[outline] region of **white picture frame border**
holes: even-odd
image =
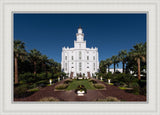
[[[104,1],[104,0],[97,1],[93,0],[83,1],[85,0],[81,0],[76,1],[72,0],[65,0],[67,1],[61,0],[42,0],[38,1],[34,0],[1,0],[0,3],[0,34],[0,51],[0,109],[0,114],[4,115],[17,114],[61,114],[105,114],[121,115],[136,114],[138,115],[143,114],[157,115],[160,114],[160,110],[158,110],[160,103],[160,89],[159,80],[160,73],[158,72],[160,64],[160,40],[157,38],[160,38],[159,32],[160,22],[160,0],[144,0],[140,1],[136,0],[120,0],[116,1],[108,0]],[[12,103],[11,96],[12,96],[11,92],[12,88],[12,81],[11,77],[13,73],[12,68],[13,63],[12,58],[13,54],[12,53],[13,47],[12,40],[12,13],[15,12],[59,12],[63,12],[68,12],[111,12],[115,13],[122,12],[120,13],[126,12],[130,13],[131,12],[148,12],[149,16],[148,29],[147,49],[148,55],[147,55],[149,64],[147,65],[149,78],[149,86],[147,87],[149,92],[149,99],[148,103],[124,103],[119,104],[115,103],[98,103],[94,104],[90,103],[86,104],[80,103],[63,103],[57,104],[43,103],[39,104],[35,103]]]

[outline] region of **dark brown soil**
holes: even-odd
[[[128,93],[123,90],[122,90],[117,87],[112,85],[108,85],[103,82],[96,80],[97,82],[102,83],[106,85],[106,89],[104,90],[87,90],[87,93],[83,96],[77,96],[77,95],[73,90],[69,91],[54,91],[54,86],[61,83],[65,81],[62,81],[57,83],[51,86],[48,86],[44,88],[30,96],[25,98],[15,98],[14,101],[38,101],[43,98],[46,97],[53,97],[59,99],[61,101],[95,101],[99,99],[103,99],[109,96],[115,97],[119,99],[119,100],[126,101],[146,101],[146,96],[140,95],[135,95],[131,93]]]

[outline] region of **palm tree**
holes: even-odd
[[[119,60],[122,62],[123,70],[123,74],[125,69],[125,64],[126,60],[127,52],[126,50],[121,50],[118,55],[119,56]]]
[[[102,73],[106,73],[106,61],[105,60],[101,60],[100,65],[100,72]]]
[[[137,61],[138,69],[138,79],[141,80],[140,69],[141,64],[140,66],[141,59],[143,61],[147,60],[146,59],[146,43],[142,44],[144,43],[138,43],[140,44],[136,44],[136,45],[132,47],[135,49],[131,49],[130,56],[135,57],[133,58]]]
[[[106,59],[106,63],[108,70],[109,73],[110,66],[112,63],[111,59],[109,58]]]
[[[37,66],[37,63],[40,59],[41,54],[40,51],[39,51],[35,49],[31,50],[30,49],[29,58],[34,65],[34,76],[36,73],[37,69],[36,64]]]
[[[42,64],[42,71],[45,71],[46,73],[46,63],[49,62],[48,57],[45,55],[41,55],[40,57]]]
[[[24,58],[22,57],[26,54],[25,47],[24,43],[25,45],[25,43],[19,40],[14,40],[14,54],[15,68],[15,84],[19,83],[18,82],[18,60],[19,56],[21,58]]]
[[[115,71],[115,67],[117,63],[118,65],[119,60],[117,55],[116,57],[115,55],[111,57],[112,63],[113,65],[114,63],[114,73]]]

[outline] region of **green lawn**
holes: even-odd
[[[86,89],[96,89],[92,84],[92,83],[87,80],[73,80],[69,85],[66,90],[73,90],[77,88],[79,84],[80,85],[84,85]]]

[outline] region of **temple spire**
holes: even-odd
[[[76,33],[77,41],[83,41],[84,37],[83,31],[81,27],[79,25],[78,31],[77,35]]]

